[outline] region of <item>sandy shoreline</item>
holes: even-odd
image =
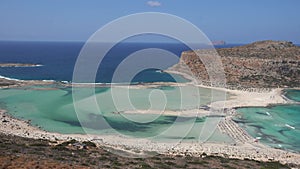
[[[200,156],[204,153],[208,155],[213,155],[231,158],[246,159],[252,159],[262,161],[278,161],[284,164],[289,163],[300,165],[300,154],[294,153],[272,148],[268,146],[259,143],[255,143],[253,138],[249,135],[235,123],[231,119],[234,115],[234,108],[240,107],[261,106],[266,106],[272,104],[285,104],[290,102],[281,96],[283,89],[276,89],[261,91],[246,91],[234,90],[197,85],[197,86],[225,91],[233,95],[228,100],[215,102],[210,104],[209,107],[215,109],[226,109],[225,114],[226,117],[220,122],[218,126],[220,130],[228,135],[235,140],[235,144],[215,143],[211,143],[207,142],[203,143],[196,142],[182,142],[179,144],[174,144],[167,142],[158,142],[146,139],[128,138],[124,136],[116,135],[93,135],[65,134],[47,132],[35,127],[31,126],[30,122],[17,119],[7,114],[5,110],[0,110],[0,117],[1,123],[0,128],[0,132],[6,134],[37,139],[44,139],[61,142],[73,139],[80,141],[93,141],[98,145],[127,151],[136,152],[135,149],[141,152],[154,151],[162,154],[177,155],[185,155]],[[205,116],[210,111],[197,109],[180,112],[167,111],[163,115],[177,115],[190,116],[195,111]],[[149,87],[148,85],[142,84],[140,85],[134,85],[135,88]],[[150,86],[165,85],[165,83],[150,84]],[[191,85],[192,82],[188,83],[179,85]],[[162,113],[158,111],[150,113]],[[142,113],[148,113],[141,110]]]
[[[203,156],[203,153],[210,155],[241,159],[252,159],[262,161],[278,161],[284,164],[289,163],[300,165],[300,154],[297,154],[277,149],[271,148],[262,144],[253,142],[252,138],[249,138],[249,140],[236,142],[236,144],[215,143],[203,142],[205,143],[196,142],[180,142],[179,144],[167,142],[156,142],[152,140],[132,138],[128,138],[124,136],[116,135],[89,135],[69,134],[51,133],[32,126],[26,121],[16,119],[8,115],[3,110],[0,111],[1,121],[0,132],[6,134],[37,139],[46,139],[52,141],[56,141],[59,143],[73,139],[80,141],[91,141],[95,143],[99,146],[109,147],[134,153],[137,149],[140,153],[152,151],[163,154],[174,155],[180,155]],[[241,131],[232,131],[235,133],[239,133]]]

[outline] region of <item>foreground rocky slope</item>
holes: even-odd
[[[145,159],[141,158],[132,158],[119,156],[112,153],[108,149],[100,147],[96,147],[93,143],[89,142],[82,143],[72,140],[65,142],[59,144],[55,142],[50,142],[46,140],[37,140],[15,136],[0,134],[0,168],[102,168],[157,168],[233,168],[237,168],[241,169],[246,168],[282,168],[299,167],[294,165],[283,165],[277,162],[261,162],[247,159],[243,160],[233,159],[228,159],[220,157],[208,156],[203,155],[203,158],[187,156],[174,156],[160,155]],[[79,145],[84,144],[87,145],[83,148],[76,146]]]
[[[237,87],[253,87],[257,88],[268,87],[300,87],[300,47],[296,46],[290,42],[280,41],[260,41],[248,45],[230,48],[215,49],[221,58],[225,73],[227,85]],[[186,72],[186,66],[190,69],[197,78],[205,85],[210,85],[209,78],[206,70],[208,67],[203,64],[200,58],[205,55],[216,55],[215,51],[208,49],[203,50],[191,51],[183,52],[179,63],[171,68],[169,69],[181,72]]]

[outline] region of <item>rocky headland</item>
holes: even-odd
[[[186,51],[182,53],[180,62],[169,69],[170,71],[187,72],[187,68],[191,70],[193,76],[200,80],[200,83],[207,85],[211,85],[207,71],[209,65],[204,65],[201,60],[201,57],[205,55],[214,55],[218,54],[221,58],[226,78],[226,83],[228,87],[237,88],[241,87],[246,88],[255,88],[300,87],[300,48],[291,42],[281,41],[259,41],[247,45],[229,48],[211,49],[205,49],[193,51]]]

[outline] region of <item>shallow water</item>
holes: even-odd
[[[295,101],[300,102],[300,90],[286,90],[286,94],[285,92],[286,97],[290,99]]]
[[[206,105],[212,101],[221,100],[225,93],[218,91],[214,91],[215,98],[211,99],[212,93],[210,89],[187,86],[183,87],[175,87],[165,86],[154,88],[132,89],[128,90],[125,88],[117,87],[111,88],[103,87],[95,88],[95,95],[92,94],[90,88],[76,88],[75,92],[77,92],[75,100],[73,100],[72,88],[55,88],[55,86],[31,86],[31,87],[19,89],[0,89],[0,107],[8,110],[13,116],[24,119],[30,120],[33,125],[39,126],[47,131],[72,134],[77,133],[83,134],[87,132],[93,134],[120,133],[127,136],[138,137],[155,137],[155,139],[177,140],[183,137],[187,140],[195,140],[199,138],[199,135],[206,119],[205,118],[181,117],[164,115],[146,114],[120,114],[117,112],[145,109],[159,110],[163,109],[170,110],[192,109],[197,108],[201,105]],[[221,132],[216,129],[209,141],[228,142],[232,141],[229,137],[220,133]],[[75,112],[74,102],[77,106]],[[96,98],[96,102],[94,102],[93,98]]]
[[[237,120],[242,127],[246,129],[247,132],[254,137],[261,137],[260,141],[273,147],[278,148],[287,149],[293,151],[300,152],[300,104],[293,104],[289,105],[278,105],[270,107],[263,107],[241,108],[237,111],[241,114]],[[289,94],[288,98],[299,98],[300,92],[295,90],[290,90],[288,94]]]

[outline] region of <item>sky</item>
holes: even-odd
[[[64,0],[0,0],[0,40],[52,41],[86,41],[93,33],[106,24],[120,17],[136,13],[147,12],[159,12],[171,14],[185,19],[195,25],[206,34],[211,41],[223,40],[229,43],[248,43],[260,40],[285,40],[300,44],[300,0],[149,0]]]

